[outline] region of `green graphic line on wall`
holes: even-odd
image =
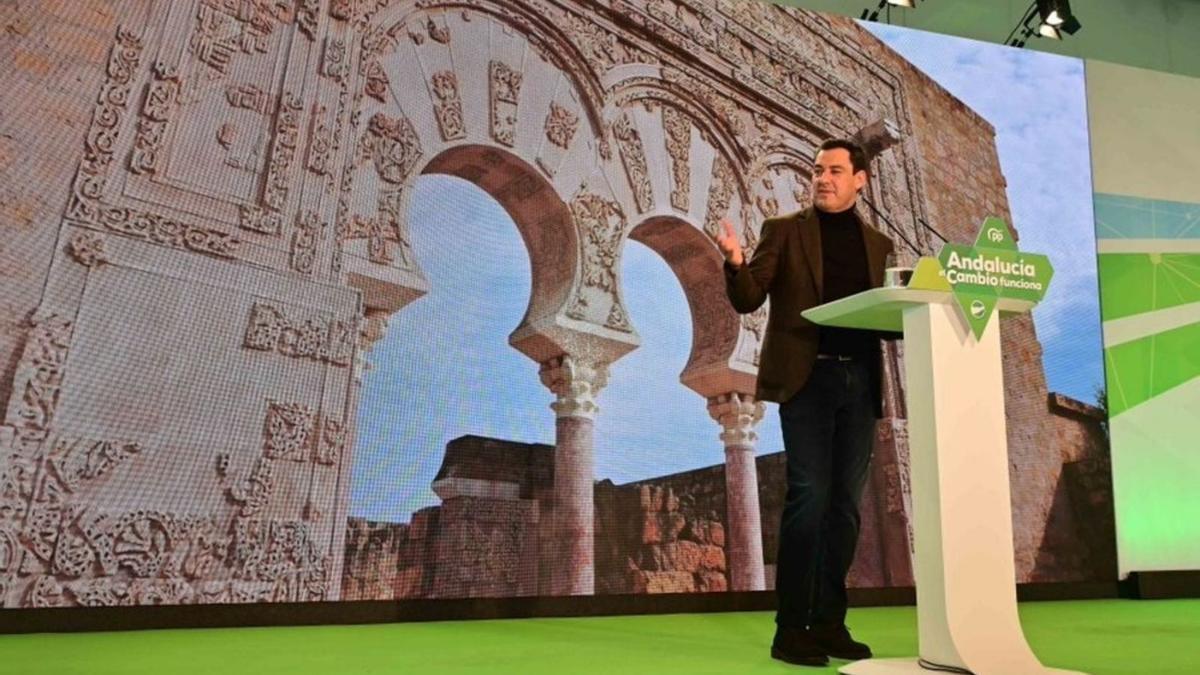
[[[1200,321],[1104,349],[1108,378],[1109,417],[1114,417],[1127,410],[1200,375]]]
[[[1109,413],[1111,418],[1200,376],[1200,322],[1195,319],[1200,315],[1200,205],[1114,195],[1096,194],[1095,201],[1101,312],[1105,335],[1105,361],[1107,373]]]
[[[1106,321],[1136,315],[1200,301],[1200,254],[1172,254],[1168,253],[1118,254],[1100,254],[1098,268],[1101,291],[1101,316]]]

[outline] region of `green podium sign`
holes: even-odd
[[[943,246],[936,260],[924,257],[918,264],[910,287],[950,290],[962,315],[977,340],[981,337],[994,312],[998,300],[1006,298],[1037,303],[1044,297],[1054,271],[1047,255],[1020,252],[1008,226],[1001,218],[990,217],[983,222],[973,246],[949,243]],[[937,262],[937,278],[933,278],[933,264]]]

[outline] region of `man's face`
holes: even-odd
[[[814,203],[820,210],[830,213],[838,213],[853,207],[859,190],[863,188],[867,181],[867,174],[863,171],[854,172],[849,151],[842,148],[834,148],[818,152],[814,165],[812,180],[812,192],[814,196]]]

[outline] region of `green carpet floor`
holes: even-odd
[[[473,673],[635,675],[777,673],[834,673],[840,661],[824,669],[794,667],[771,660],[767,654],[773,626],[769,612],[564,619],[538,619],[344,626],[184,630],[0,636],[0,673],[7,675],[76,674],[84,675],[197,674],[310,675],[320,673],[384,674]],[[1200,600],[1143,601],[1102,600],[1096,601],[1027,603],[1020,606],[1022,623],[1031,646],[1046,665],[1098,674],[1200,674]],[[869,642],[880,657],[913,656],[916,649],[915,608],[854,608],[848,621],[857,636]]]

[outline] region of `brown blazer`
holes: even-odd
[[[751,260],[735,270],[725,265],[727,294],[735,310],[741,313],[754,312],[769,297],[771,301],[765,337],[760,354],[756,396],[760,400],[786,402],[804,386],[815,364],[819,339],[819,327],[801,316],[800,312],[823,303],[823,264],[819,221],[812,206],[800,211],[769,219],[763,222],[760,241]],[[887,256],[895,249],[891,239],[863,223],[862,233],[866,251],[869,282],[872,288],[882,286]],[[876,380],[876,415],[882,417],[881,360],[877,349],[872,370]]]

